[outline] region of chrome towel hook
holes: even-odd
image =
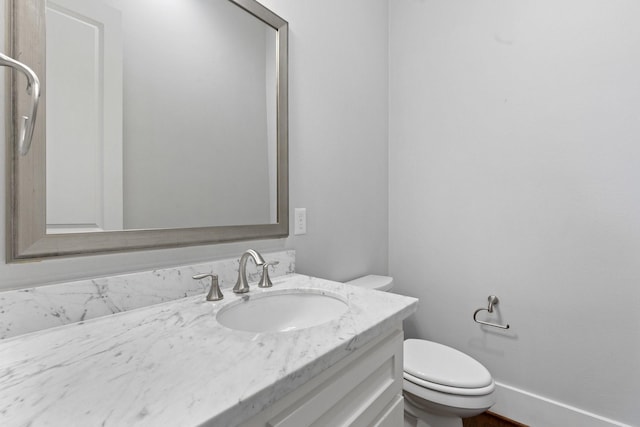
[[[481,308],[476,310],[473,315],[473,320],[477,323],[485,325],[499,328],[504,329],[509,329],[509,324],[503,325],[488,322],[477,319],[478,312],[485,311],[486,309],[489,313],[493,313],[495,304],[496,306],[499,302],[498,296],[492,295],[488,296],[488,309]]]
[[[24,64],[0,53],[0,66],[6,66],[22,72],[27,77],[27,86],[26,91],[31,97],[31,115],[22,117],[19,134],[18,147],[20,154],[24,156],[28,153],[31,145],[40,95],[40,83],[38,78],[34,71]]]

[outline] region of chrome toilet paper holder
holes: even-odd
[[[476,310],[473,315],[473,319],[475,322],[480,324],[503,329],[509,329],[510,325],[508,324],[503,325],[484,321],[482,320],[478,320],[477,317],[478,313],[485,310],[489,313],[493,313],[495,304],[496,306],[499,302],[498,296],[493,295],[488,296],[488,308],[481,308]]]

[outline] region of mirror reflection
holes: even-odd
[[[179,228],[277,223],[277,31],[228,0],[47,0],[46,5],[46,151],[46,229],[49,234],[115,230]]]

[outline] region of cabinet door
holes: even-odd
[[[404,400],[402,395],[396,396],[396,398],[373,426],[374,427],[396,427],[404,425]]]
[[[375,425],[386,426],[394,426],[402,425],[402,352],[403,332],[397,329],[387,335],[378,339],[347,357],[252,419],[242,426],[247,427],[301,427],[305,426],[324,427],[329,426],[336,427],[340,426],[367,427]]]

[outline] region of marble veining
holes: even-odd
[[[203,424],[231,427],[248,419],[377,336],[397,326],[416,309],[417,299],[370,290],[296,274],[274,278],[274,288],[263,290],[252,284],[249,296],[276,290],[306,288],[329,291],[339,295],[349,304],[349,310],[339,318],[311,328],[281,333],[255,333],[236,331],[221,326],[216,320],[217,311],[243,297],[230,293],[220,302],[208,302],[200,295],[20,336],[0,342],[0,426],[80,425],[129,426],[193,426]]]
[[[223,290],[233,286],[237,277],[239,257],[203,263],[120,275],[3,292],[0,293],[0,339],[16,336],[31,332],[131,310],[181,298],[202,294],[208,290],[209,279],[199,281],[191,279],[194,274],[203,273],[211,273],[219,275],[219,282]],[[271,278],[295,272],[295,250],[262,254],[267,262],[278,261],[278,265],[270,267]],[[247,270],[249,281],[259,281],[261,269],[252,267],[251,261]]]

